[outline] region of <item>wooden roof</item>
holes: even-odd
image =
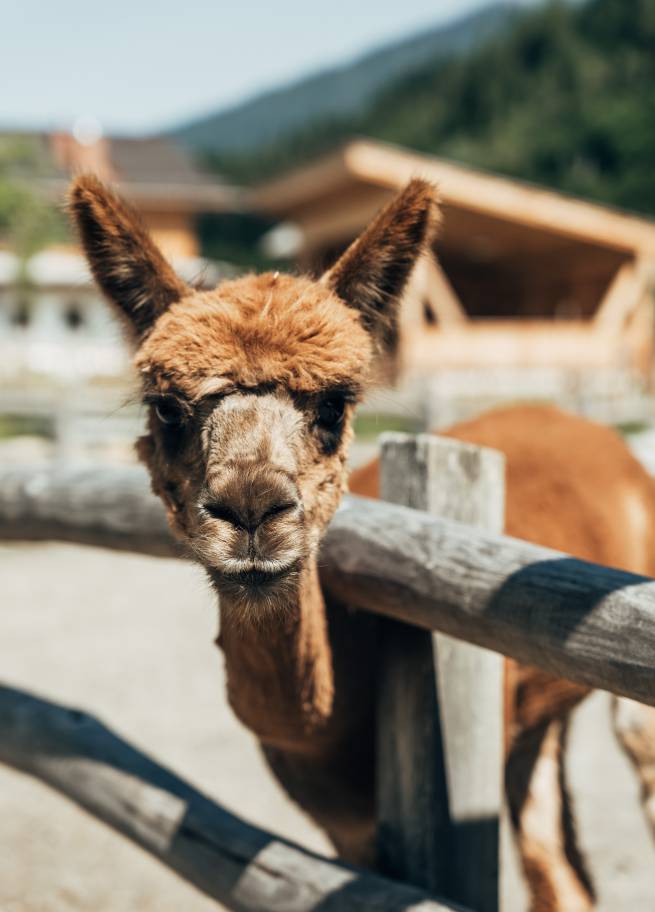
[[[655,257],[655,222],[603,206],[573,198],[516,180],[491,174],[449,161],[366,139],[357,139],[349,142],[331,155],[264,184],[250,193],[249,202],[255,208],[282,220],[298,221],[304,230],[309,248],[336,242],[357,233],[384,196],[360,196],[360,205],[346,203],[364,188],[386,192],[400,188],[412,177],[422,177],[437,183],[445,213],[444,242],[455,245],[459,242],[490,247],[489,255],[528,248],[555,253],[576,243],[610,249],[619,253]]]

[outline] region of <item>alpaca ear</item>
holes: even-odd
[[[350,246],[331,269],[322,278],[346,304],[360,311],[362,321],[372,334],[381,349],[392,350],[396,344],[398,309],[403,292],[415,263],[433,241],[439,222],[439,213],[436,188],[426,181],[414,179],[378,214],[366,230]]]
[[[74,180],[69,191],[68,206],[79,235],[88,263],[98,286],[122,317],[135,341],[139,342],[148,332],[159,315],[188,292],[187,286],[176,274],[152,240],[139,215],[112,191],[94,176],[86,175]]]

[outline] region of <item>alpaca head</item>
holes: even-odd
[[[151,472],[153,489],[164,501],[173,530],[203,564],[225,602],[263,613],[268,607],[282,604],[296,586],[338,504],[346,479],[345,465],[354,407],[370,379],[375,353],[394,344],[398,303],[414,264],[431,239],[438,219],[434,188],[418,180],[410,183],[320,280],[271,273],[225,281],[212,291],[196,291],[180,280],[158,250],[133,211],[93,177],[81,177],[71,187],[70,206],[95,281],[123,319],[136,350],[135,360],[148,410],[148,433],[138,441],[138,453]]]

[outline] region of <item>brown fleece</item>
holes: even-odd
[[[193,401],[229,385],[248,388],[277,384],[295,392],[312,393],[338,386],[361,388],[368,378],[372,353],[370,336],[362,326],[357,313],[318,283],[306,278],[267,273],[262,275],[250,275],[223,283],[214,291],[195,294],[171,306],[159,319],[138,353],[135,363],[150,384],[169,385]]]

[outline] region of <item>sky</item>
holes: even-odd
[[[354,57],[377,46],[452,19],[485,5],[485,0],[334,0],[317,4],[307,0],[275,0],[263,3],[186,0],[19,0],[3,3],[0,31],[0,128],[69,128],[79,118],[96,118],[106,132],[138,134],[156,131],[229,106],[259,92]]]

